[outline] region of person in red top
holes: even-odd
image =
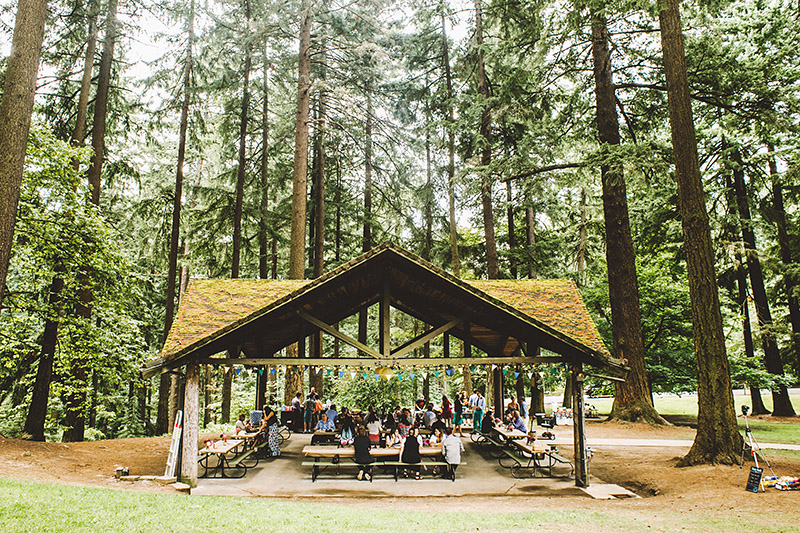
[[[451,422],[453,417],[452,406],[449,400],[445,394],[442,397],[441,411],[441,415],[440,419],[442,419],[447,427],[450,427]]]

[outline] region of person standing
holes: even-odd
[[[461,461],[461,453],[465,450],[460,438],[456,437],[453,432],[453,429],[448,427],[445,431],[446,432],[446,436],[442,444],[442,452],[445,460],[448,464],[448,469],[445,473],[445,478],[455,480],[455,472]]]
[[[268,405],[264,405],[262,409],[263,414],[260,431],[262,433],[266,433],[271,456],[274,457],[280,456],[279,436],[278,435],[279,421],[277,416],[273,410]]]
[[[302,392],[297,392],[295,396],[292,400],[292,416],[294,428],[293,427],[294,431],[298,432],[302,432],[303,424],[303,410],[301,401],[302,397]]]
[[[485,399],[480,391],[476,391],[477,398],[473,407],[473,431],[481,432],[482,428],[481,426],[483,415],[486,405]]]
[[[451,425],[453,416],[452,405],[450,401],[445,394],[442,396],[441,411],[441,418],[444,422],[446,427],[448,427]]]
[[[454,432],[456,429],[459,433],[459,436],[463,437],[463,432],[462,428],[463,420],[463,409],[467,400],[466,393],[467,392],[463,391],[454,399],[454,411],[453,420]]]

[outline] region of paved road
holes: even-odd
[[[657,447],[691,447],[693,441],[689,440],[665,439],[636,439],[614,438],[597,438],[587,437],[588,446],[595,447],[611,446],[618,447],[634,446]],[[800,452],[800,445],[792,444],[770,443],[758,442],[759,446],[764,449],[796,450]],[[558,437],[553,442],[558,445],[573,445],[572,437]],[[546,443],[552,441],[542,441]]]

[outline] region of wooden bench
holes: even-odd
[[[572,462],[560,455],[554,445],[548,445],[549,449],[536,448],[532,445],[521,441],[512,441],[520,453],[519,458],[515,458],[517,464],[511,465],[511,470],[512,476],[516,478],[535,477],[537,470],[541,472],[547,470],[547,477],[571,477],[574,472],[574,466]],[[565,475],[556,475],[553,468],[568,467],[570,471]],[[532,472],[530,476],[525,475],[528,471]],[[527,459],[525,465],[521,459]],[[543,463],[546,458],[547,463]]]
[[[399,461],[377,461],[367,464],[356,463],[352,458],[346,457],[340,459],[339,463],[332,460],[320,461],[302,461],[302,466],[312,466],[312,483],[316,480],[320,473],[329,467],[336,466],[338,475],[338,467],[344,466],[347,467],[362,467],[369,466],[373,467],[372,472],[374,478],[375,468],[391,468],[393,472],[395,481],[398,481],[401,468],[410,468],[424,466],[436,466],[449,467],[448,463],[444,461],[425,461],[418,463],[407,463]],[[342,462],[342,459],[348,459],[348,462]],[[455,474],[451,480],[455,482]]]

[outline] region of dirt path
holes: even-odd
[[[687,449],[680,446],[627,446],[615,444],[599,446],[591,465],[591,474],[608,483],[614,483],[634,491],[644,498],[640,500],[625,500],[626,509],[651,511],[688,512],[698,508],[712,510],[749,508],[756,500],[760,510],[785,512],[800,508],[800,492],[782,492],[772,489],[763,494],[754,495],[743,490],[745,474],[749,467],[707,466],[679,469],[674,466]],[[155,492],[170,492],[174,490],[153,482],[119,483],[114,478],[115,467],[129,466],[133,475],[163,475],[170,438],[137,438],[67,444],[55,443],[36,443],[0,437],[0,477]],[[604,423],[590,422],[587,428],[588,439],[665,439],[677,441],[692,441],[695,431],[685,427],[658,428],[636,424]],[[777,475],[800,475],[800,455],[795,452],[766,452]],[[401,501],[390,498],[384,500],[348,498],[341,504],[415,508],[436,507],[435,501],[418,501],[408,498]],[[523,497],[487,495],[499,501],[511,501],[515,510],[552,507],[553,499],[527,494]],[[576,496],[567,500],[560,498],[557,505],[578,508],[591,508],[599,503],[585,497]],[[469,497],[459,502],[459,509],[485,511],[485,498]],[[556,431],[559,442],[570,442],[571,429],[558,427]],[[496,510],[510,509],[503,505],[493,506]]]

